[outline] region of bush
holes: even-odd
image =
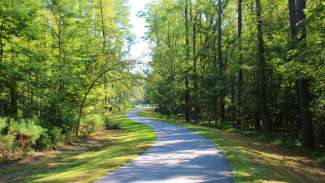
[[[85,116],[83,120],[81,121],[79,129],[79,133],[80,135],[85,137],[90,135],[92,133],[99,129],[103,129],[104,125],[104,117],[102,115],[98,114],[92,114]]]
[[[121,127],[119,123],[115,122],[108,122],[106,123],[105,124],[105,129],[108,130],[117,130],[121,129]]]
[[[121,125],[119,123],[115,122],[113,122],[110,118],[106,116],[105,119],[105,129],[108,130],[117,130],[121,129]]]
[[[36,142],[35,149],[38,150],[42,151],[43,150],[50,150],[54,148],[54,146],[52,142],[51,138],[48,133],[43,133],[40,137]]]
[[[45,130],[39,126],[35,124],[37,120],[25,119],[21,119],[17,121],[13,119],[4,118],[0,118],[0,126],[1,131],[0,140],[0,156],[2,161],[7,161],[19,159],[29,152],[26,150],[32,146],[40,137]]]
[[[65,135],[62,134],[62,129],[57,127],[54,127],[51,131],[50,129],[50,134],[49,132],[51,140],[54,147],[54,148],[61,144],[63,144],[65,141]]]
[[[0,118],[0,131],[2,134],[2,130],[6,128],[7,126],[7,118]]]
[[[35,148],[38,150],[47,150],[56,149],[57,146],[61,144],[64,144],[66,140],[66,134],[65,136],[62,132],[62,129],[57,127],[52,128],[54,129],[48,130],[40,136],[41,137],[37,140]]]
[[[13,159],[15,146],[15,136],[13,135],[0,135],[0,159],[2,162],[6,162],[12,159]]]
[[[35,124],[35,121],[28,119],[20,119],[18,122],[13,120],[10,120],[10,125],[9,129],[10,133],[16,134],[18,139],[18,142],[21,147],[26,148],[31,145],[34,144],[35,144],[36,141],[41,135],[44,131],[45,130],[41,127]]]
[[[322,156],[320,159],[321,166],[325,168],[325,156]]]

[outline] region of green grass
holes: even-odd
[[[232,169],[235,182],[240,183],[246,182],[248,183],[273,182],[312,183],[325,182],[325,172],[321,167],[318,161],[300,154],[295,151],[291,151],[287,149],[276,146],[272,144],[266,143],[258,139],[222,130],[196,125],[194,124],[181,122],[176,120],[163,118],[160,115],[149,110],[140,112],[140,115],[179,125],[189,129],[207,138],[218,146],[218,147],[225,155],[229,161]]]
[[[99,132],[86,139],[80,140],[79,144],[62,146],[58,151],[54,151],[42,153],[39,156],[35,155],[17,163],[9,165],[0,165],[0,182],[86,182],[91,182],[99,178],[125,164],[139,155],[153,143],[155,139],[155,133],[151,128],[128,119],[123,115],[119,114],[114,116],[113,120],[120,123],[122,130],[112,130]]]

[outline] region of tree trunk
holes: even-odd
[[[296,17],[295,4],[295,0],[288,0],[289,15],[290,21],[291,38],[293,42],[296,40],[297,31],[296,28]]]
[[[3,33],[3,22],[0,28],[0,63],[2,63],[3,57],[3,41],[2,37]]]
[[[243,78],[242,62],[243,57],[242,52],[242,42],[241,38],[242,32],[242,0],[238,0],[238,40],[239,56],[239,62],[240,68],[237,74],[237,114],[237,125],[235,125],[239,128],[241,128],[242,118],[241,112],[242,98],[242,94],[243,86],[242,88]]]
[[[63,64],[64,64],[62,56],[62,24],[61,9],[60,4],[57,4],[58,8],[58,13],[57,11],[58,16],[57,18],[58,34],[58,38],[57,36],[58,42],[58,49],[59,73],[59,94],[60,102],[63,102],[64,98],[64,78],[64,73],[63,68],[64,68]]]
[[[157,20],[155,18],[154,22],[155,20],[156,30],[156,46],[159,47],[160,47],[159,31],[159,25]]]
[[[107,37],[106,35],[104,19],[103,6],[102,0],[99,0],[100,9],[101,23],[102,39],[103,37],[102,44],[102,54],[103,56],[107,54],[106,49],[106,41]],[[104,107],[105,111],[108,111],[108,104],[109,106],[107,91],[107,79],[105,76],[104,81],[104,94],[105,92],[104,101]]]
[[[17,82],[12,76],[12,78],[9,84],[10,103],[9,109],[10,113],[11,118],[12,117],[16,117],[18,113],[18,97],[17,86]]]
[[[99,0],[100,11],[101,15],[101,23],[102,35],[103,39],[102,44],[102,52],[105,53],[106,43],[106,36],[104,20],[103,9],[103,5],[102,0]]]
[[[98,74],[98,75],[91,83],[88,87],[82,101],[79,111],[78,119],[76,129],[76,136],[80,135],[79,134],[79,130],[82,116],[84,107],[88,96],[91,91],[95,86],[95,85],[98,81],[101,78],[106,74],[111,71],[115,69],[116,66],[117,68],[117,64],[114,68],[114,66],[103,71]]]
[[[302,75],[296,82],[297,88],[298,105],[299,111],[299,121],[302,126],[302,143],[305,148],[313,149],[314,145],[313,132],[313,128],[312,117],[310,109],[310,95],[308,85],[309,87],[309,82],[307,78]],[[301,51],[301,50],[306,48],[306,36],[307,38],[306,32],[305,15],[304,10],[306,7],[306,0],[288,0],[289,12],[290,20],[291,36],[294,47]]]
[[[185,7],[184,11],[185,19],[185,28],[186,44],[185,42],[186,50],[186,63],[189,63],[190,55],[189,38],[189,27],[188,10],[188,0],[185,0]],[[189,85],[188,76],[188,72],[186,69],[185,74],[185,117],[186,121],[190,121],[190,98]]]
[[[259,97],[258,95],[259,105],[260,115],[260,119],[262,122],[264,131],[268,132],[272,131],[272,125],[270,120],[268,120],[267,112],[267,108],[266,89],[266,74],[265,76],[266,69],[264,51],[263,27],[263,24],[261,12],[262,11],[261,0],[256,0],[256,8],[257,28],[258,48],[258,89]]]
[[[194,76],[193,75],[194,84],[194,88],[193,99],[194,111],[193,118],[197,123],[198,119],[199,110],[198,101],[198,94],[197,77],[197,64],[196,47],[196,25],[195,23],[197,19],[197,13],[193,20],[193,15],[192,2],[191,5],[191,13],[190,13],[192,25],[192,35],[193,53],[193,70]]]
[[[222,4],[221,0],[218,0],[218,11],[217,30],[218,34],[217,45],[217,61],[219,68],[219,74],[220,80],[219,84],[221,84],[220,96],[219,101],[219,115],[221,122],[224,122],[225,118],[225,105],[224,86],[225,79],[224,72],[224,67],[222,57],[222,27],[221,29],[222,21]]]
[[[311,113],[309,105],[310,105],[310,96],[309,91],[308,89],[309,83],[308,79],[302,78],[297,81],[299,109],[300,114],[299,115],[299,119],[300,123],[302,126],[302,143],[305,148],[313,149],[314,145],[313,132],[313,127]]]

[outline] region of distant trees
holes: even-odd
[[[182,114],[187,121],[205,121],[210,123],[216,119],[216,125],[228,125],[227,120],[234,127],[245,129],[263,130],[268,133],[273,132],[285,134],[288,140],[299,139],[302,145],[308,148],[324,143],[325,134],[324,130],[324,85],[323,79],[324,51],[322,47],[324,35],[317,26],[322,28],[321,19],[321,6],[319,1],[310,1],[292,0],[277,2],[263,0],[245,1],[200,1],[185,0],[181,1],[165,0],[151,3],[144,14],[150,27],[146,38],[152,43],[153,53],[152,70],[148,75],[148,82],[146,86],[148,100],[158,105],[158,111],[166,115],[175,116]]]

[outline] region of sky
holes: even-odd
[[[147,32],[146,25],[144,18],[138,17],[137,15],[139,11],[143,11],[145,9],[145,5],[153,0],[129,0],[130,10],[130,21],[132,25],[133,26],[132,31],[135,36],[135,44],[131,47],[131,51],[130,53],[132,58],[141,58],[141,62],[148,63],[149,59],[150,61],[150,56],[147,55],[150,53],[149,44],[143,39],[144,33]],[[136,69],[137,70],[145,69],[145,64],[143,65],[138,65]],[[143,56],[146,55],[148,56]]]

